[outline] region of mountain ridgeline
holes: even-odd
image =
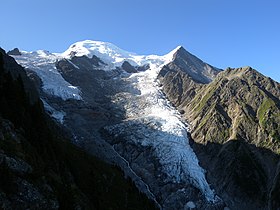
[[[182,114],[184,119],[189,123],[191,137],[193,141],[193,147],[197,154],[203,167],[208,171],[208,178],[218,192],[226,202],[232,202],[232,209],[278,209],[280,205],[280,194],[279,190],[280,166],[279,158],[280,148],[280,84],[265,76],[250,67],[246,67],[233,69],[229,68],[223,71],[211,68],[206,64],[200,67],[193,65],[193,59],[186,59],[185,63],[190,65],[178,65],[177,57],[174,61],[163,67],[158,76],[163,91]],[[208,80],[201,77],[193,76],[193,72],[200,74],[207,75]],[[178,58],[180,59],[187,52],[183,51]],[[190,74],[189,68],[193,70]],[[196,58],[197,62],[201,61]]]
[[[3,80],[16,83],[16,89],[6,90],[10,85],[2,85],[2,123],[4,140],[0,141],[1,151],[6,160],[1,166],[10,176],[1,175],[5,181],[0,182],[0,199],[4,199],[7,206],[20,199],[10,186],[20,187],[18,180],[25,180],[38,195],[33,203],[45,203],[49,209],[78,207],[92,209],[153,209],[155,204],[163,210],[184,209],[230,210],[264,209],[271,210],[280,209],[280,84],[249,67],[221,70],[206,63],[179,46],[164,56],[150,55],[139,55],[125,51],[110,43],[88,40],[72,44],[64,53],[52,53],[42,50],[30,53],[16,49],[9,52],[26,70],[28,77],[24,74],[18,79],[18,73]],[[11,167],[11,157],[14,162],[21,164],[20,171],[15,173]],[[43,116],[44,111],[37,92],[33,89],[37,89],[49,116]],[[12,65],[5,65],[5,69],[21,68],[11,60]],[[20,143],[10,143],[9,139],[20,139]],[[134,188],[134,183],[141,192],[146,194],[147,198]],[[24,104],[22,109],[17,109],[16,104]],[[126,180],[121,176],[130,177],[131,181]],[[30,83],[29,78],[35,82],[35,86]],[[64,200],[72,200],[70,205]],[[5,59],[12,59],[3,54]],[[9,92],[17,97],[11,97]]]

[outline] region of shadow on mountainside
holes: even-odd
[[[268,149],[256,147],[255,145],[249,144],[243,140],[231,140],[223,144],[214,143],[210,142],[205,145],[197,143],[190,139],[190,142],[199,160],[202,167],[207,170],[207,178],[217,192],[231,209],[280,209],[280,156]],[[190,134],[189,137],[191,139]]]
[[[98,130],[106,125],[115,123],[125,119],[126,112],[124,104],[117,103],[119,93],[123,91],[123,86],[128,86],[128,82],[124,79],[120,79],[121,70],[117,69],[109,71],[103,71],[101,67],[96,65],[96,63],[91,59],[84,56],[82,57],[73,57],[71,62],[64,59],[57,62],[56,66],[64,79],[74,86],[79,87],[83,100],[79,101],[75,100],[68,100],[64,101],[61,99],[41,92],[41,96],[56,110],[61,110],[66,113],[64,120],[64,128],[72,137],[74,143],[93,154],[111,163],[110,157],[108,158],[110,151],[106,149],[106,145],[104,145],[104,141],[100,136]],[[128,91],[133,92],[133,94],[139,94],[138,90],[131,87]]]

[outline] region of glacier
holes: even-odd
[[[49,114],[49,115],[57,121],[62,124],[64,123],[64,118],[66,114],[64,111],[59,111],[55,109],[49,104],[45,101],[46,100],[41,99],[43,103],[45,109]]]
[[[107,131],[116,138],[124,136],[129,136],[128,140],[143,147],[152,147],[156,157],[158,158],[162,167],[162,171],[167,177],[165,181],[170,181],[176,183],[182,183],[188,180],[202,192],[208,201],[215,202],[218,198],[210,187],[205,177],[205,171],[200,166],[197,158],[189,143],[187,132],[187,128],[184,122],[182,122],[180,114],[165,97],[161,91],[156,79],[159,71],[165,63],[160,62],[157,64],[150,64],[150,69],[144,72],[136,73],[124,78],[131,88],[139,90],[140,94],[136,94],[127,92],[124,96],[117,95],[115,99],[115,103],[120,103],[124,104],[126,111],[126,119],[122,122],[118,124],[106,127]]]
[[[71,99],[82,100],[81,92],[80,92],[79,88],[72,85],[65,80],[58,71],[55,65],[56,61],[63,58],[58,54],[51,53],[47,51],[41,50],[36,51],[32,52],[21,51],[21,55],[13,56],[19,64],[28,69],[35,72],[39,77],[43,83],[42,87],[43,91],[48,94],[53,95],[59,97],[64,100]]]
[[[125,118],[120,122],[107,125],[104,129],[114,138],[123,140],[122,145],[132,143],[140,148],[151,148],[152,154],[159,162],[161,173],[160,178],[165,182],[178,184],[181,186],[189,182],[198,189],[205,197],[210,202],[220,201],[218,197],[208,184],[205,175],[205,171],[200,165],[195,153],[189,144],[188,133],[188,127],[182,120],[180,114],[165,97],[160,88],[157,82],[157,76],[162,67],[173,60],[174,55],[181,46],[179,46],[166,55],[138,55],[121,49],[111,43],[87,40],[72,44],[64,53],[52,53],[41,50],[33,52],[22,51],[22,55],[17,56],[13,56],[21,65],[35,72],[39,76],[42,81],[42,89],[46,93],[60,98],[64,100],[72,99],[77,100],[83,100],[82,95],[82,90],[66,81],[59,72],[55,65],[58,60],[65,59],[74,66],[76,71],[80,70],[78,66],[71,61],[72,56],[86,56],[90,58],[94,55],[100,58],[106,65],[102,66],[104,71],[109,72],[121,66],[124,61],[128,61],[131,65],[136,66],[148,65],[149,69],[141,72],[130,74],[123,72],[111,80],[122,90],[111,98],[112,103],[119,107],[123,107],[125,111]],[[44,105],[52,117],[63,125],[66,113],[62,110],[55,110],[45,100]],[[112,148],[128,165],[133,171],[133,163],[117,144],[111,142]],[[124,87],[119,87],[119,82],[123,82]],[[98,144],[103,144],[104,148],[108,145],[99,141]],[[149,185],[153,184],[145,182]],[[187,190],[183,188],[182,191]]]

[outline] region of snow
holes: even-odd
[[[184,183],[187,179],[202,192],[208,201],[215,201],[216,197],[206,180],[205,175],[205,171],[200,166],[197,158],[189,143],[187,135],[187,128],[181,120],[179,112],[170,104],[161,91],[156,81],[158,73],[164,64],[168,63],[172,57],[170,53],[164,62],[150,63],[151,68],[147,71],[133,74],[126,78],[126,84],[131,85],[130,89],[137,89],[141,93],[136,95],[135,92],[127,93],[123,95],[119,94],[114,101],[116,103],[123,103],[126,110],[127,119],[116,125],[105,127],[109,132],[116,137],[121,136],[128,136],[127,140],[132,142],[137,145],[144,147],[152,147],[156,157],[160,162],[162,172],[167,175],[169,181],[176,183]]]
[[[190,201],[186,203],[188,204],[185,205],[185,209],[194,209],[196,206],[194,202]]]
[[[51,95],[58,96],[64,100],[71,99],[82,100],[81,94],[79,89],[66,81],[64,79],[61,75],[56,68],[55,64],[57,60],[62,59],[62,57],[58,54],[49,53],[48,51],[38,50],[39,51],[29,52],[21,51],[22,55],[18,56],[13,56],[19,64],[20,64],[24,67],[29,69],[35,72],[39,76],[42,81],[43,85],[42,87],[43,91]]]
[[[67,61],[77,69],[81,69],[79,67],[69,60],[67,58]]]
[[[58,111],[56,110],[48,104],[45,100],[41,99],[44,105],[45,110],[49,113],[49,115],[59,122],[59,123],[63,124],[64,122],[64,118],[66,115],[66,113],[62,111]]]
[[[77,69],[80,68],[68,59],[72,58],[73,52],[77,56],[81,56],[85,55],[91,58],[94,54],[107,64],[104,68],[104,70],[112,70],[119,66],[121,66],[124,61],[130,62],[130,64],[139,66],[147,64],[162,64],[172,60],[174,53],[180,46],[175,49],[166,55],[162,56],[154,55],[137,55],[137,54],[125,51],[110,43],[97,41],[86,40],[86,41],[77,42],[69,47],[69,49],[62,53],[51,53],[44,50],[40,50],[31,52],[21,51],[22,55],[18,56],[13,56],[19,64],[35,72],[39,76],[43,83],[42,90],[51,95],[58,96],[64,100],[71,99],[82,100],[81,93],[79,89],[68,82],[63,78],[56,68],[55,63],[61,59],[65,59]]]
[[[175,51],[181,47],[181,45],[175,49],[168,54],[163,56],[153,55],[138,55],[134,53],[123,50],[111,43],[107,42],[96,41],[88,40],[77,42],[73,44],[63,53],[61,55],[66,58],[71,58],[73,55],[78,56],[88,56],[90,59],[94,55],[100,58],[104,62],[108,65],[106,70],[110,70],[115,68],[121,66],[124,61],[128,61],[132,65],[137,66],[141,66],[145,64],[154,63],[158,64],[159,63],[163,64],[167,60],[171,60],[173,55]]]

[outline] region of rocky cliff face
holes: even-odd
[[[195,139],[202,143],[209,142],[223,143],[228,140],[235,139],[242,139],[259,147],[265,147],[279,154],[280,138],[279,132],[280,130],[280,84],[266,77],[249,67],[234,69],[228,69],[218,75],[218,76],[211,84],[203,86],[192,101],[184,106],[186,112],[189,114],[185,115],[186,119],[192,122],[192,134]]]
[[[3,209],[155,209],[154,204],[138,191],[131,181],[124,178],[123,174],[119,169],[108,164],[84,152],[70,143],[62,133],[64,133],[45,113],[40,99],[29,92],[29,87],[34,87],[26,75],[23,68],[16,63],[13,58],[9,57],[2,49],[0,55],[0,171],[0,208]]]
[[[193,146],[202,164],[208,170],[208,177],[213,184],[217,186],[217,190],[221,193],[222,197],[229,206],[233,208],[243,209],[250,208],[260,209],[267,208],[274,209],[279,207],[279,204],[272,195],[276,195],[275,186],[279,181],[279,136],[280,124],[279,111],[280,87],[278,83],[266,77],[249,67],[234,69],[228,69],[218,74],[214,74],[211,80],[198,81],[196,76],[191,75],[188,70],[175,70],[170,66],[176,66],[176,63],[170,63],[160,71],[158,78],[162,86],[162,90],[173,103],[180,110],[186,120],[190,125],[190,135],[194,141]],[[201,68],[193,71],[201,72]]]
[[[172,102],[174,105],[178,106],[183,103],[189,102],[195,96],[197,91],[202,85],[211,82],[221,70],[214,67],[202,61],[198,58],[188,52],[181,46],[174,55],[173,61],[169,63],[163,67],[159,73],[158,78],[162,86],[164,92]]]

